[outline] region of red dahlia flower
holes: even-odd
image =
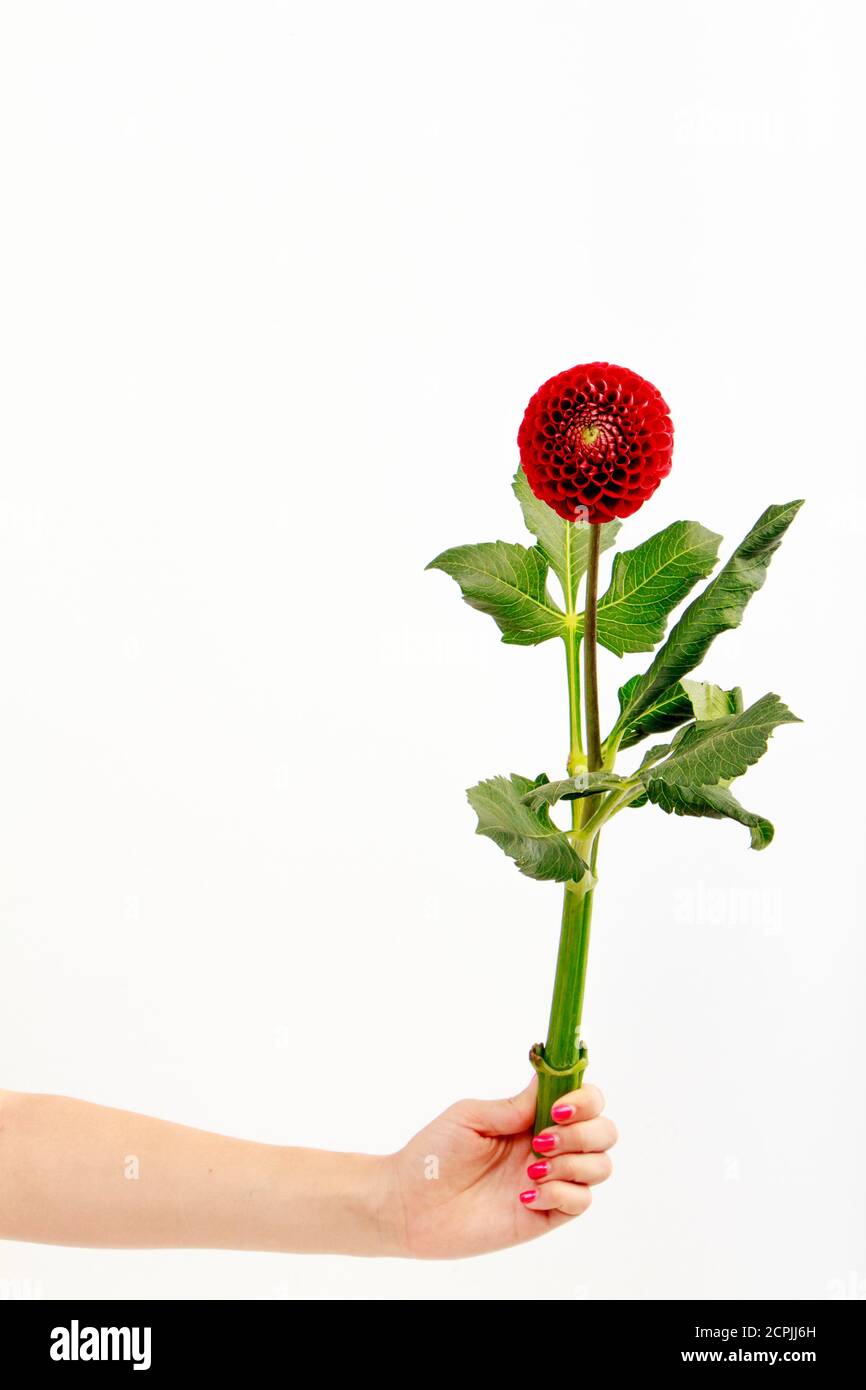
[[[532,492],[566,520],[584,519],[594,524],[634,514],[670,471],[673,445],[673,426],[667,405],[657,389],[634,372],[611,364],[599,362],[573,367],[554,376],[541,386],[529,402],[517,437],[522,465]],[[586,507],[588,516],[577,510]]]

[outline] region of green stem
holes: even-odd
[[[554,1069],[572,1068],[578,1058],[594,892],[591,888],[581,892],[579,885],[567,885],[565,892],[556,975],[544,1059]],[[550,1109],[560,1097],[581,1086],[583,1072],[563,1076],[539,1075],[535,1128],[536,1133],[551,1124]]]
[[[613,767],[619,750],[619,745],[624,731],[616,724],[602,744],[601,752],[602,756],[602,767],[609,769]]]
[[[590,845],[590,872],[581,883],[568,882],[565,886],[561,931],[547,1039],[543,1049],[543,1061],[562,1076],[540,1071],[535,1124],[536,1133],[550,1124],[550,1109],[562,1095],[581,1087],[583,1072],[573,1070],[580,1057],[580,1033],[587,968],[594,889],[594,874],[598,848],[598,834],[586,835],[586,824],[591,818],[590,806],[581,800],[572,801],[572,837],[582,852]],[[586,647],[584,663],[587,761],[590,772],[602,767],[598,702],[596,635],[600,526],[591,526],[584,625]],[[566,609],[572,621],[566,636],[570,740],[568,771],[572,777],[583,760],[580,736],[580,695],[574,615],[575,597],[570,572],[570,526],[566,532]]]
[[[580,721],[580,683],[579,660],[579,639],[571,628],[565,638],[569,702],[569,753],[567,763],[568,776],[573,777],[584,762]]]
[[[580,832],[586,839],[591,840],[597,836],[597,832],[616,814],[642,793],[643,787],[638,783],[627,783],[604,798],[600,806],[583,824]],[[590,797],[584,800],[589,801]]]
[[[585,654],[584,658],[585,710],[587,741],[587,763],[589,772],[600,770],[602,763],[599,716],[597,664],[597,613],[598,581],[601,529],[600,524],[591,524],[590,531],[584,621]]]
[[[565,576],[564,595],[568,625],[565,637],[568,689],[569,717],[569,754],[567,764],[568,776],[574,776],[584,760],[581,725],[579,656],[580,638],[577,633],[575,616],[576,602],[575,586],[573,582],[571,563],[573,526],[566,522],[565,535]]]

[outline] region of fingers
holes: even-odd
[[[547,1158],[554,1154],[603,1152],[613,1147],[618,1137],[616,1127],[611,1120],[603,1116],[585,1120],[576,1120],[547,1129],[533,1138],[532,1147],[539,1154]]]
[[[598,1088],[590,1084],[562,1096],[551,1109],[551,1118],[557,1125],[594,1118],[602,1113],[605,1103],[604,1096]]]
[[[534,1211],[559,1211],[568,1216],[576,1216],[582,1214],[590,1205],[592,1198],[589,1186],[563,1181],[552,1181],[539,1187],[520,1193],[520,1202]]]
[[[594,1186],[610,1178],[613,1167],[612,1161],[607,1153],[598,1152],[582,1154],[566,1154],[530,1163],[527,1169],[528,1177],[539,1185],[554,1182],[569,1182]]]
[[[499,1100],[466,1100],[458,1102],[454,1109],[461,1122],[484,1135],[513,1135],[522,1133],[530,1128],[534,1118],[536,1104],[537,1078],[534,1074],[532,1079],[524,1090],[516,1096]]]
[[[585,1086],[562,1097],[551,1109],[552,1124],[532,1139],[535,1155],[526,1172],[535,1185],[519,1194],[520,1203],[534,1211],[557,1211],[569,1216],[579,1215],[591,1204],[591,1187],[606,1180],[612,1171],[612,1163],[607,1152],[617,1141],[616,1125],[603,1115],[604,1097],[595,1086]]]

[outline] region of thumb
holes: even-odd
[[[459,1103],[458,1108],[462,1120],[477,1132],[487,1135],[515,1135],[529,1129],[533,1123],[536,1105],[537,1078],[534,1074],[532,1079],[523,1091],[513,1097],[494,1100],[466,1100]]]

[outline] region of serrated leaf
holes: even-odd
[[[618,746],[625,751],[650,735],[656,733],[663,733],[675,728],[694,717],[692,704],[681,683],[677,682],[661,694],[654,703],[626,724]],[[635,674],[618,691],[621,713],[625,711],[633,692],[641,677]]]
[[[522,799],[536,787],[532,780],[513,774],[510,779],[501,776],[487,780],[468,790],[467,796],[478,817],[477,833],[491,839],[514,861],[521,872],[532,879],[562,882],[580,880],[587,871],[587,866],[564,833],[551,823],[547,807],[533,812]]]
[[[522,798],[532,811],[538,811],[544,806],[550,806],[561,800],[574,800],[612,790],[621,785],[625,779],[620,775],[606,771],[584,773],[572,778],[539,784]]]
[[[519,468],[511,485],[521,508],[527,529],[537,538],[538,545],[561,584],[565,598],[569,603],[569,574],[570,578],[570,599],[572,607],[579,582],[588,565],[589,541],[589,526],[565,522],[547,503],[536,497],[530,487],[523,469]],[[601,552],[611,547],[621,527],[621,522],[613,521],[602,525],[600,540]]]
[[[739,625],[748,600],[763,586],[769,564],[787,529],[802,504],[800,500],[769,507],[737,548],[719,573],[687,608],[675,625],[647,671],[635,684],[616,727],[621,729],[632,723],[647,710],[675,683],[697,666],[718,634]]]
[[[672,785],[661,781],[648,784],[647,797],[668,813],[689,816],[733,819],[749,828],[751,849],[762,850],[771,843],[774,835],[774,828],[768,820],[745,809],[726,787],[710,785],[695,787]]]
[[[669,786],[703,787],[739,777],[762,756],[774,729],[783,723],[800,722],[775,694],[767,694],[747,709],[733,715],[705,723],[697,723],[682,730],[672,743],[668,756],[645,773],[643,781],[652,799],[652,785],[662,782]]]
[[[564,636],[566,629],[566,617],[551,598],[546,587],[548,561],[538,547],[527,548],[517,544],[498,541],[452,548],[445,551],[428,564],[427,569],[439,569],[456,580],[467,603],[495,620],[503,635],[502,640],[508,644],[534,645],[556,636]]]
[[[669,614],[687,595],[698,580],[707,576],[715,565],[721,537],[693,521],[678,521],[631,550],[618,553],[614,560],[610,586],[599,601],[597,616],[598,640],[615,654],[651,651],[664,635]]]
[[[706,720],[737,712],[742,709],[742,693],[739,687],[726,691],[717,685],[685,679],[676,683],[663,692],[655,702],[639,716],[627,724],[619,741],[619,748],[625,750],[635,745],[651,734],[668,732],[693,719]],[[627,707],[631,694],[642,677],[634,676],[621,687],[618,693],[621,711]]]

